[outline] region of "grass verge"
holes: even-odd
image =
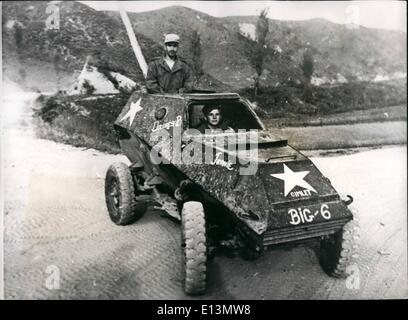
[[[391,121],[407,121],[407,109],[405,104],[400,106],[383,107],[366,110],[360,110],[334,114],[333,115],[311,116],[304,115],[293,118],[284,118],[272,119],[267,117],[262,120],[267,127],[277,127],[300,126],[313,126],[336,125],[340,125],[360,123],[380,122]]]
[[[266,119],[265,124],[269,131],[282,138],[288,140],[289,144],[300,150],[308,150],[365,147],[383,145],[406,144],[406,106],[396,106],[325,115],[321,117],[305,116],[297,118]],[[91,148],[115,154],[121,152],[113,127],[113,123],[128,100],[129,95],[121,94],[120,95],[92,96],[88,97],[66,96],[41,97],[37,100],[35,116],[36,133],[38,137],[52,140],[80,147]]]
[[[36,103],[37,107],[34,120],[36,133],[37,137],[73,145],[79,147],[91,148],[115,154],[120,152],[120,148],[118,144],[113,126],[112,125],[130,96],[121,94],[122,95],[106,95],[86,97],[71,96],[57,97],[40,97]]]
[[[293,127],[277,128],[269,127],[268,130],[274,135],[283,139],[287,139],[289,144],[297,149],[302,150],[333,149],[339,149],[363,147],[370,147],[388,145],[395,145],[406,144],[407,140],[407,121],[390,121],[388,122],[358,123],[354,124],[304,127]]]
[[[323,116],[355,111],[360,110],[370,110],[387,106],[393,106],[406,105],[406,78],[396,80],[372,83],[373,82],[363,82],[347,83],[338,85],[322,86],[312,86],[305,88],[300,85],[292,87],[284,86],[269,88],[261,88],[256,99],[257,107],[256,111],[262,117],[272,119],[284,118],[289,119],[297,119],[307,116],[318,118]],[[249,88],[240,91],[240,94],[253,101],[253,89]]]

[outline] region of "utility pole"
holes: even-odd
[[[141,69],[145,79],[146,79],[147,75],[147,64],[144,57],[140,46],[138,42],[131,24],[126,11],[123,6],[124,5],[120,2],[122,1],[117,1],[117,2],[119,9],[120,15],[125,26],[131,45],[139,65]]]

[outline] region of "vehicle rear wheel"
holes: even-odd
[[[354,219],[345,224],[341,230],[330,236],[326,239],[320,241],[320,255],[319,259],[322,267],[327,274],[333,277],[340,278],[348,277],[347,268],[352,262],[355,252],[358,226],[358,222]]]
[[[143,202],[138,202],[136,199],[135,188],[131,172],[128,166],[123,163],[119,162],[111,165],[107,171],[105,181],[105,198],[110,218],[116,225],[126,225],[140,218],[146,210],[147,203]]]
[[[182,213],[182,243],[183,271],[184,291],[190,295],[195,295],[204,294],[206,287],[207,257],[206,224],[204,208],[200,202],[192,201],[188,201],[183,204]]]

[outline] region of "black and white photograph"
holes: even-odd
[[[0,300],[179,300],[180,308],[163,303],[154,314],[187,317],[199,312],[203,315],[251,315],[249,300],[396,300],[408,298],[407,257],[407,29],[406,1],[1,1],[2,48],[0,205]],[[182,301],[214,301],[197,310],[182,306]],[[230,300],[228,305],[213,304],[217,301]]]

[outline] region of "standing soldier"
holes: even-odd
[[[156,57],[149,63],[146,82],[147,91],[150,93],[178,93],[191,92],[193,88],[193,80],[192,71],[185,61],[178,57],[177,54],[179,43],[179,36],[175,34],[167,34],[164,41],[165,55],[161,57]]]

